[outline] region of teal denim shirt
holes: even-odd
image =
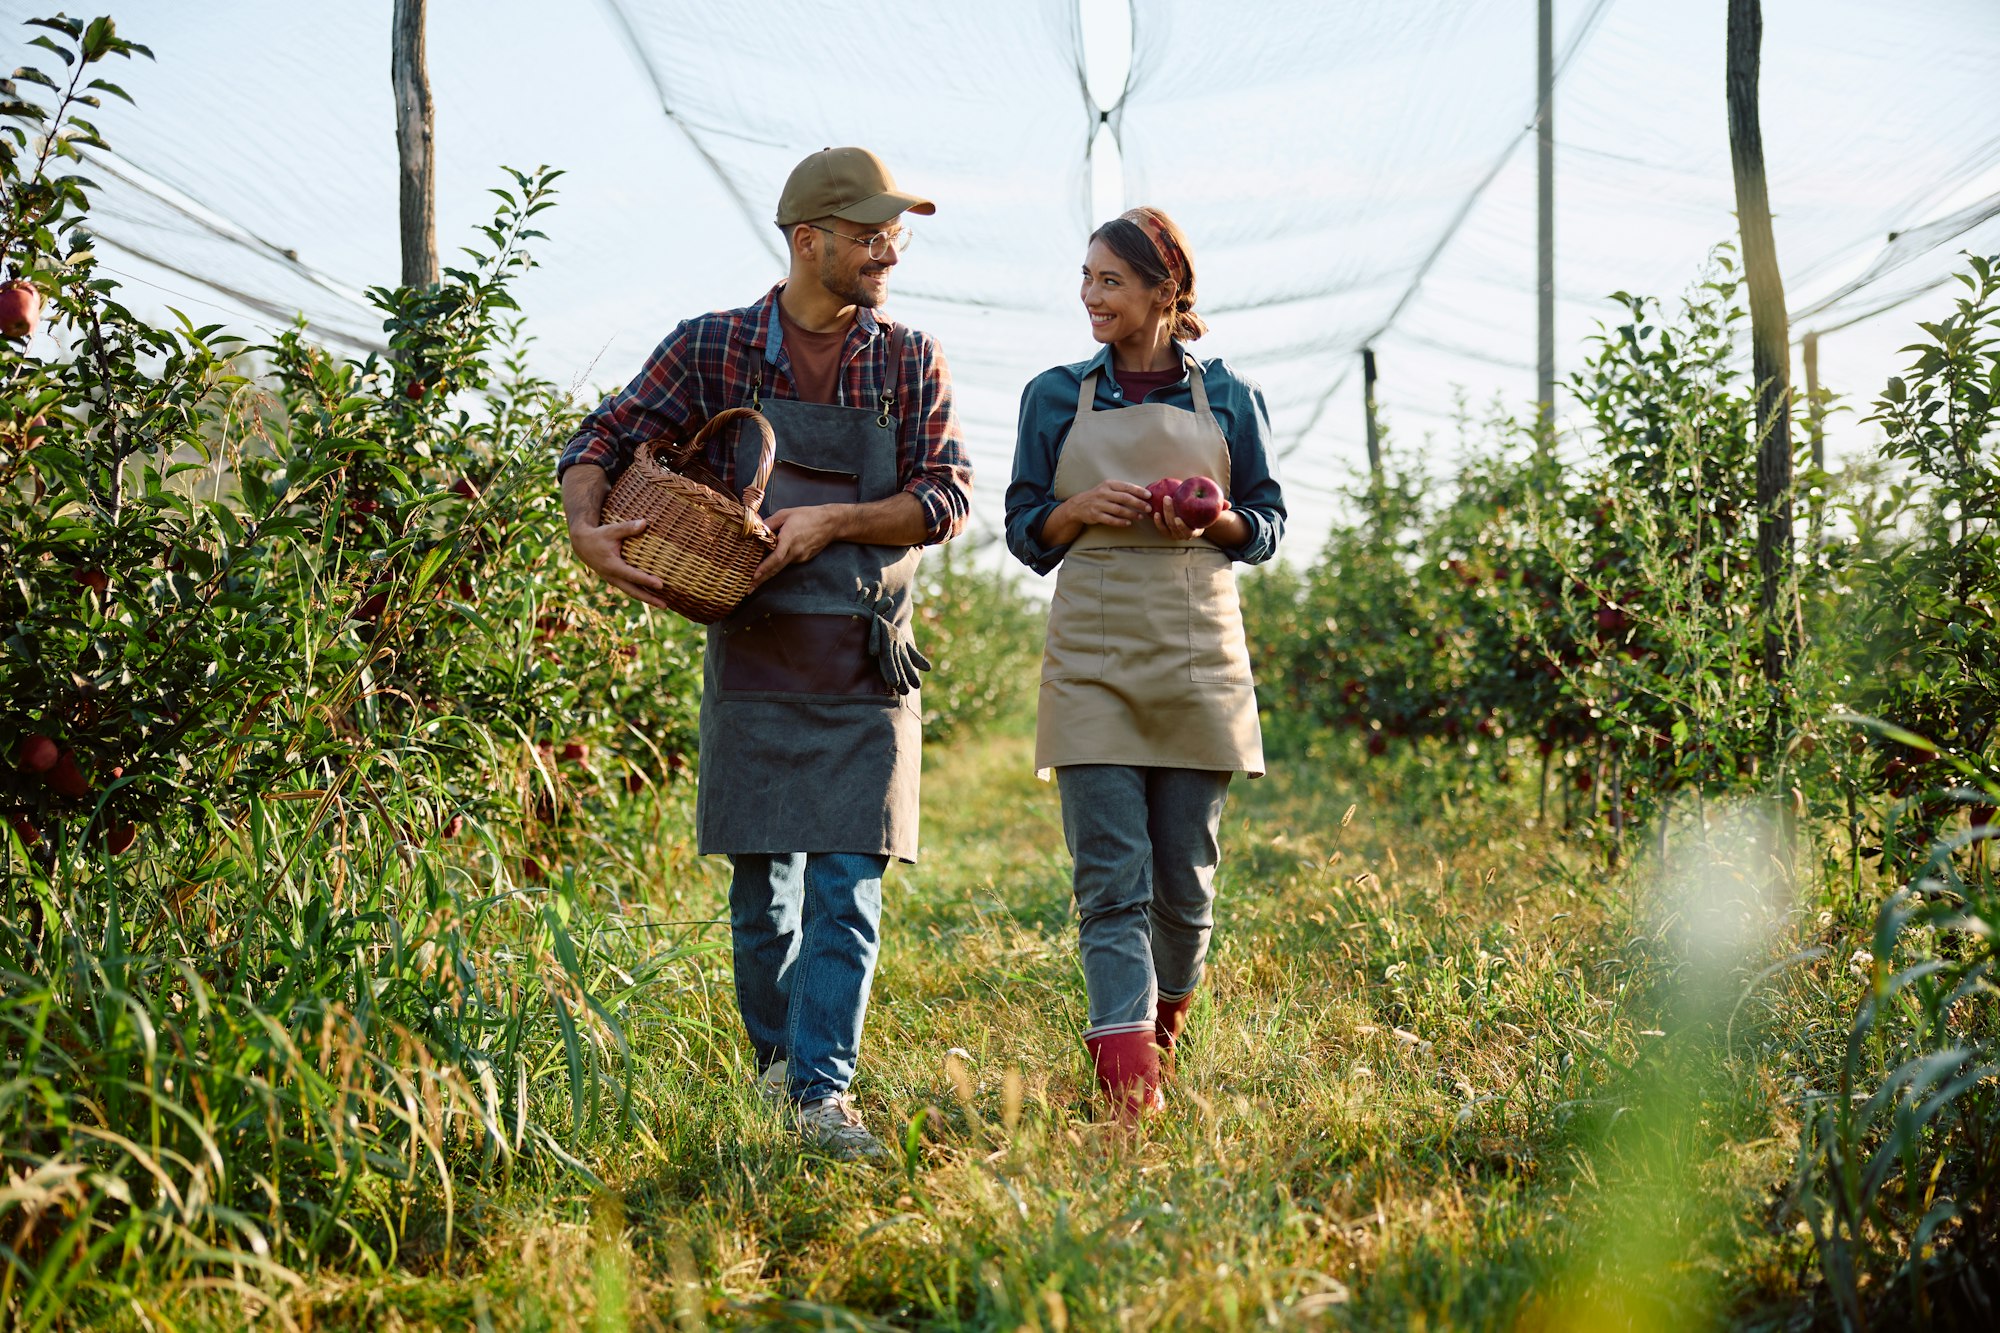
[[[1127,406],[1112,369],[1111,348],[1106,346],[1091,360],[1052,368],[1033,378],[1023,392],[1012,478],[1006,494],[1006,540],[1012,554],[1042,575],[1058,567],[1069,547],[1044,544],[1040,534],[1046,518],[1058,503],[1051,491],[1061,449],[1076,415],[1077,396],[1085,375],[1100,371],[1094,398],[1096,411],[1113,410]],[[1271,426],[1262,389],[1230,369],[1220,357],[1203,362],[1196,358],[1213,414],[1227,442],[1229,452],[1231,504],[1249,524],[1250,538],[1239,548],[1220,547],[1234,559],[1251,564],[1266,562],[1275,554],[1287,512],[1270,450]],[[1193,411],[1193,397],[1186,375],[1147,397],[1146,401]],[[1173,350],[1185,360],[1186,352],[1177,341]],[[1153,478],[1131,478],[1135,484],[1145,485]]]

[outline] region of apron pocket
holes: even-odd
[[[837,503],[857,503],[859,499],[859,477],[853,473],[811,467],[781,458],[776,462],[767,486],[762,512],[767,516],[781,509]],[[741,474],[745,484],[754,477],[754,460],[750,470]]]
[[[1197,561],[1187,569],[1187,609],[1190,680],[1201,683],[1249,684],[1253,677],[1233,571],[1226,559],[1220,563]]]
[[[1060,573],[1048,616],[1042,680],[1098,680],[1104,675],[1105,645],[1104,574],[1101,568],[1064,565]]]
[[[857,616],[833,614],[770,614],[724,631],[719,688],[723,694],[838,696],[880,696],[892,694],[868,648],[869,621]]]

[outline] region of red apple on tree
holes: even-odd
[[[1155,514],[1161,514],[1163,510],[1163,503],[1167,496],[1174,494],[1183,483],[1179,478],[1167,477],[1156,481],[1146,488],[1151,510]]]
[[[20,339],[31,337],[37,329],[42,305],[42,297],[38,288],[24,280],[15,280],[0,286],[0,333],[9,338]]]
[[[62,747],[56,760],[43,776],[44,783],[61,795],[75,799],[83,798],[89,794],[90,787],[78,764],[73,749]]]
[[[1191,528],[1201,530],[1211,526],[1230,505],[1218,483],[1206,476],[1197,476],[1183,481],[1173,495],[1174,508],[1178,517]]]
[[[22,743],[17,754],[17,769],[23,773],[36,774],[45,773],[56,764],[60,751],[55,742],[47,736],[37,734],[28,736]]]

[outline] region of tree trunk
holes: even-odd
[[[438,282],[439,268],[435,237],[435,203],[433,146],[433,109],[425,56],[425,19],[427,0],[396,0],[392,28],[392,83],[395,95],[399,174],[399,214],[401,238],[401,283],[406,286],[421,286]]]
[[[1786,308],[1772,231],[1758,108],[1759,63],[1761,40],[1761,0],[1729,0],[1727,35],[1727,108],[1736,201],[1752,324],[1753,372],[1757,385],[1756,418],[1760,444],[1757,473],[1758,549],[1765,676],[1775,684],[1785,677],[1789,635],[1786,617],[1781,614],[1782,586],[1792,561],[1792,457],[1789,427],[1789,345]]]

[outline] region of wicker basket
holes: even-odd
[[[601,522],[607,524],[645,518],[647,530],[623,543],[623,556],[629,563],[662,579],[661,597],[674,610],[696,623],[709,624],[727,617],[750,591],[752,573],[776,544],[776,537],[757,514],[774,464],[775,436],[764,416],[749,408],[730,408],[719,413],[665,466],[658,455],[671,441],[657,440],[642,445],[604,504]],[[762,435],[760,461],[754,478],[739,500],[678,472],[719,429],[743,420],[753,422]]]

